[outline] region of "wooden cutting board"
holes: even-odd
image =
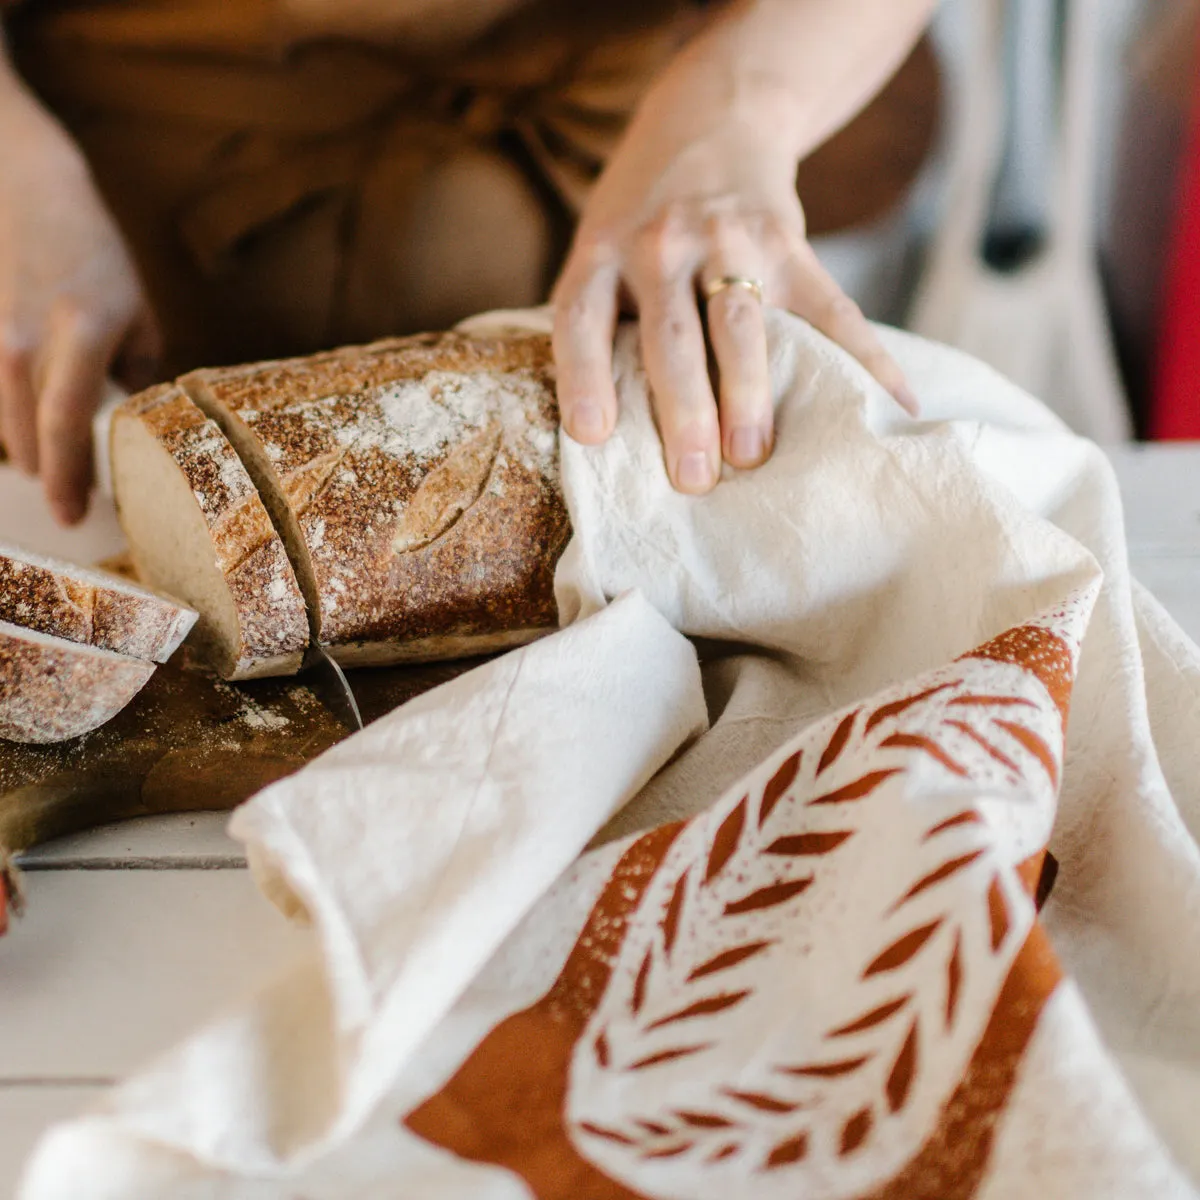
[[[350,733],[299,677],[229,685],[193,663],[186,648],[158,670],[134,702],[108,724],[80,738],[44,747],[0,741],[0,926],[3,912],[3,864],[8,856],[55,837],[131,817],[185,811],[229,809],[320,754]],[[0,464],[0,540],[78,563],[94,563],[119,554],[123,541],[110,500],[97,495],[86,523],[66,531],[50,519],[39,484]],[[366,722],[477,664],[470,662],[378,669],[349,673]]]
[[[55,837],[130,817],[186,811],[230,809],[268,784],[296,770],[351,733],[300,677],[228,684],[194,663],[186,648],[158,671],[134,701],[107,725],[77,739],[42,747],[0,741],[0,855],[16,853]],[[362,670],[347,673],[367,723],[477,664],[478,660],[451,663]]]

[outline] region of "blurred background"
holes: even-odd
[[[673,36],[670,0],[611,0],[597,9],[616,30],[578,50],[580,13],[562,5],[571,57],[559,67],[557,32],[536,3],[493,48],[412,69],[366,45],[317,45],[310,54],[279,55],[267,35],[275,0],[139,0],[17,4],[2,0],[16,66],[79,141],[139,266],[168,343],[167,376],[200,364],[274,357],[415,329],[445,327],[481,308],[522,305],[544,297],[568,243],[575,212]],[[1108,445],[1141,438],[1200,438],[1200,0],[941,0],[929,32],[889,85],[853,122],[801,164],[797,184],[819,255],[870,316],[964,348],[1046,400],[1074,429]],[[359,9],[393,14],[405,5],[324,3],[325,34]],[[504,0],[467,0],[485,25]]]
[[[1200,185],[1200,139],[1196,136],[1200,91],[1200,0],[943,0],[931,30],[940,119],[914,187],[885,214],[848,229],[830,230],[817,243],[825,261],[871,316],[957,344],[987,360],[1047,401],[1077,429],[1106,443],[1137,437],[1200,438]]]

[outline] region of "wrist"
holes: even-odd
[[[657,124],[675,126],[679,140],[701,137],[716,127],[740,126],[753,141],[768,142],[776,154],[796,162],[814,148],[819,121],[814,105],[791,73],[784,74],[742,45],[739,29],[722,27],[700,37],[678,55],[649,90],[639,108],[639,112],[651,111]]]
[[[730,0],[713,21],[688,44],[669,65],[651,94],[662,89],[660,112],[675,107],[685,125],[688,118],[716,120],[722,112],[796,160],[804,158],[857,113],[883,85],[913,45],[935,4],[934,0]]]

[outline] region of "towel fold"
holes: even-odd
[[[114,1091],[94,1113],[50,1131],[25,1176],[22,1200],[136,1197],[339,1200],[401,1194],[450,1200],[784,1197],[1198,1197],[1200,1162],[1189,1118],[1200,1103],[1200,822],[1200,653],[1129,577],[1116,482],[1102,454],[985,366],[919,339],[882,331],[924,404],[921,422],[908,420],[860,367],[796,317],[767,314],[779,437],[772,461],[698,499],[675,494],[665,476],[634,329],[620,331],[615,366],[622,415],[612,440],[598,449],[562,442],[562,474],[575,534],[556,579],[564,630],[416,700],[248,803],[233,819],[270,896],[316,924],[320,948],[311,959]],[[546,319],[501,313],[492,323]],[[685,637],[703,640],[703,668]]]

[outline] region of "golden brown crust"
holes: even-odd
[[[20,742],[49,743],[80,736],[104,724],[124,708],[148,681],[156,667],[150,662],[69,641],[0,622],[0,739]]]
[[[123,420],[138,419],[168,453],[186,480],[209,532],[214,560],[227,582],[238,617],[240,644],[226,652],[226,661],[217,665],[227,678],[235,679],[296,672],[308,643],[308,624],[304,601],[285,550],[258,493],[233,448],[215,423],[207,419],[180,388],[163,384],[131,398],[114,414],[113,429]],[[140,557],[135,539],[131,548],[140,576],[155,583],[154,568]],[[114,474],[120,515],[121,475],[136,465],[114,462]]]
[[[165,662],[187,635],[197,615],[186,607],[115,577],[108,581],[97,571],[83,571],[68,564],[45,559],[14,548],[0,547],[0,620],[65,639],[157,662]]]
[[[297,360],[191,373],[179,383],[230,434],[283,527],[292,521],[290,545],[323,643],[346,647],[346,657],[380,662],[458,656],[516,635],[525,640],[554,625],[553,571],[570,533],[558,478],[557,421],[549,340],[542,336],[473,337],[444,334],[398,339]]]

